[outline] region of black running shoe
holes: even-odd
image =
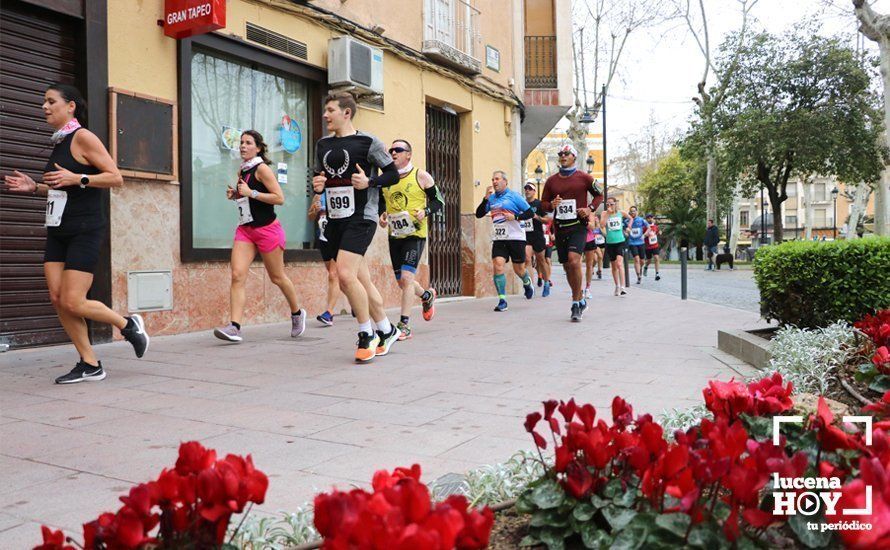
[[[99,381],[105,379],[106,374],[100,363],[96,368],[80,360],[70,372],[55,379],[55,384],[72,384],[84,381]]]
[[[397,326],[392,326],[390,331],[387,335],[378,329],[377,334],[379,342],[376,348],[376,356],[383,356],[388,354],[393,344],[398,340],[401,333]]]
[[[582,318],[582,313],[579,304],[573,302],[571,309],[571,321],[576,322],[580,322]]]
[[[537,280],[537,285],[538,287],[542,287],[543,283],[543,281],[541,277],[538,277]]]
[[[144,322],[141,316],[136,313],[127,319],[132,322],[132,326],[128,321],[128,328],[121,329],[121,334],[133,347],[137,358],[141,358],[147,350],[149,346],[150,340],[149,336],[145,330]]]

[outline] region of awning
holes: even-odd
[[[521,158],[525,159],[532,150],[535,149],[558,122],[569,110],[571,106],[560,106],[526,106],[525,111],[525,118],[521,125]]]

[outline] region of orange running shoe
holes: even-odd
[[[430,299],[422,301],[422,316],[425,321],[431,321],[435,314],[435,307],[434,303],[437,296],[436,289],[431,287],[428,291],[430,294]]]
[[[376,333],[374,334],[368,334],[361,331],[358,335],[357,349],[355,355],[355,362],[364,363],[371,361],[376,355],[376,351],[380,341]]]

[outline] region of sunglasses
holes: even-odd
[[[390,149],[389,150],[389,154],[400,153],[409,152],[409,150],[405,148],[399,147],[394,147]]]
[[[559,157],[572,155],[572,153],[570,152],[558,152],[557,154]]]

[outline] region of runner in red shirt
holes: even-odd
[[[660,278],[659,270],[660,264],[660,259],[659,254],[660,250],[659,239],[659,229],[655,222],[654,215],[650,213],[646,215],[646,221],[649,225],[649,230],[644,234],[646,248],[645,253],[646,259],[642,275],[647,276],[649,266],[652,259],[655,258],[655,280],[659,282]]]
[[[571,144],[561,146],[558,152],[559,172],[549,177],[545,184],[541,200],[544,211],[553,213],[555,228],[555,242],[559,260],[566,272],[567,279],[572,291],[572,321],[580,321],[587,304],[583,296],[583,277],[581,260],[586,244],[588,219],[602,200],[602,195],[595,185],[592,176],[576,169],[577,152]]]

